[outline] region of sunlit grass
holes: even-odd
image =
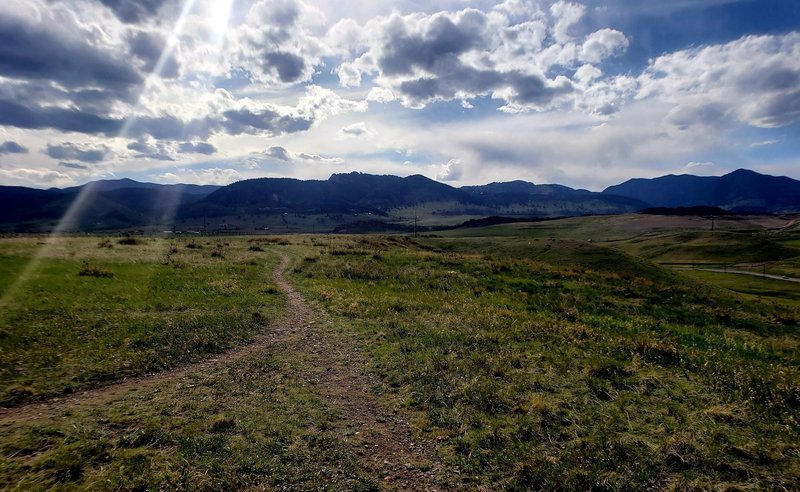
[[[295,271],[295,281],[337,317],[343,329],[356,331],[384,382],[383,392],[420,412],[420,428],[448,444],[441,451],[473,486],[518,489],[591,489],[708,488],[720,483],[782,487],[798,480],[797,418],[800,345],[795,312],[779,305],[750,303],[615,250],[575,241],[487,239],[360,239],[330,238],[310,246]]]
[[[135,243],[94,238],[59,239],[39,262],[37,268],[12,297],[13,301],[0,315],[0,364],[2,405],[7,406],[115,381],[123,377],[161,370],[183,362],[193,361],[249,341],[264,331],[279,314],[283,300],[270,285],[270,274],[277,261],[276,254],[250,252],[246,241],[214,243],[207,249],[189,249],[167,239],[136,239]],[[0,246],[0,273],[6,286],[20,272],[38,245],[32,240],[12,240]],[[211,258],[214,248],[226,252],[223,258]]]

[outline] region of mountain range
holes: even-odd
[[[631,213],[654,207],[680,207],[699,206],[718,207],[737,212],[758,212],[781,213],[800,211],[800,181],[784,177],[769,176],[746,170],[739,170],[721,177],[702,177],[687,175],[672,175],[651,179],[633,179],[598,193],[555,184],[537,185],[523,180],[457,188],[419,175],[403,177],[357,173],[334,174],[327,180],[301,180],[285,178],[263,178],[240,181],[227,186],[167,185],[137,182],[129,179],[96,181],[79,187],[46,190],[18,187],[0,186],[0,231],[17,232],[128,230],[132,229],[229,230],[324,231],[347,230],[347,224],[377,224],[381,230],[401,229],[417,223],[427,226],[454,225],[478,218],[493,216],[540,218],[562,216]]]

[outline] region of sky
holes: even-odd
[[[741,168],[800,179],[800,7],[798,0],[585,0],[581,1],[475,0],[4,0],[0,16],[0,186],[65,187],[100,179],[128,178],[157,183],[225,184],[255,177],[326,179],[333,173],[357,171],[376,174],[423,175],[456,186],[522,179],[536,183],[555,183],[598,191],[631,178],[677,174],[720,175]]]

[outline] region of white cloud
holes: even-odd
[[[781,141],[777,140],[763,140],[765,141],[760,141],[751,143],[749,146],[751,148],[756,148],[773,145],[778,143]]]
[[[192,170],[182,169],[171,172],[167,172],[160,174],[152,175],[151,178],[159,183],[181,183],[207,185],[226,185],[243,179],[242,175],[237,170],[228,168],[206,168],[208,169]]]
[[[315,154],[303,152],[297,152],[291,151],[281,146],[272,146],[262,153],[251,158],[257,160],[263,157],[271,160],[275,160],[283,162],[296,164],[301,163],[339,164],[344,163],[343,159],[334,157],[334,158],[325,157]]]
[[[619,31],[606,28],[595,32],[589,35],[583,43],[580,52],[580,59],[590,63],[600,63],[605,59],[616,54],[623,52],[628,48],[629,42],[625,35]]]
[[[387,103],[396,100],[394,93],[390,89],[381,87],[372,87],[367,97],[367,101],[372,101],[380,103]]]
[[[693,161],[688,163],[677,173],[682,174],[705,175],[719,175],[724,172],[713,162],[695,162]]]
[[[551,6],[550,11],[556,23],[552,28],[553,37],[560,43],[566,43],[574,38],[570,33],[571,28],[581,20],[585,13],[585,7],[580,4],[566,2],[562,0],[555,3]]]
[[[456,181],[460,180],[463,174],[463,170],[461,162],[459,159],[452,159],[442,166],[439,173],[437,174],[436,179],[440,181]]]
[[[336,134],[341,138],[361,138],[370,136],[372,133],[367,127],[366,123],[362,121],[344,127],[339,130]]]
[[[795,32],[784,35],[747,36],[729,43],[675,52],[656,58],[639,78],[639,99],[658,98],[676,105],[670,117],[676,125],[686,128],[696,124],[710,125],[737,120],[742,123],[761,128],[778,128],[800,120],[800,33]]]
[[[8,185],[42,187],[46,187],[68,186],[74,184],[75,175],[70,173],[63,173],[58,171],[47,169],[15,168],[17,169],[0,169],[0,179],[4,185]]]

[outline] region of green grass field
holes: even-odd
[[[434,481],[467,490],[622,490],[793,489],[800,480],[800,291],[795,283],[697,271],[674,271],[652,261],[678,257],[684,262],[753,261],[762,247],[772,266],[796,262],[794,239],[757,232],[622,232],[623,218],[583,218],[536,225],[499,226],[474,231],[474,237],[338,236],[295,236],[283,238],[136,239],[137,244],[120,244],[121,238],[62,238],[47,246],[34,237],[0,240],[0,295],[7,306],[0,315],[3,406],[24,408],[28,402],[81,394],[82,389],[113,384],[125,378],[206,359],[269,332],[286,313],[286,300],[269,278],[282,253],[293,257],[289,280],[304,294],[333,338],[316,350],[349,344],[366,357],[374,383],[371,394],[411,425],[416,440],[431,443],[441,466]],[[392,486],[367,471],[368,452],[354,444],[359,433],[318,384],[310,346],[292,331],[264,349],[208,370],[200,367],[176,379],[136,388],[96,405],[14,420],[0,420],[0,488],[24,490],[238,489],[379,490]],[[36,269],[25,269],[33,257],[39,257]],[[675,234],[692,235],[686,241],[674,241]],[[14,282],[26,270],[25,282]]]
[[[691,280],[610,248],[557,240],[531,246],[507,240],[429,238],[420,240],[342,239],[321,241],[296,271],[296,282],[334,314],[344,330],[356,330],[390,393],[420,413],[419,426],[448,443],[442,450],[470,486],[511,489],[585,489],[712,488],[717,485],[775,487],[787,486],[798,481],[798,344],[796,311],[768,304],[744,303],[740,297]]]
[[[246,242],[229,243],[212,241],[190,245],[159,239],[136,239],[137,244],[123,245],[118,239],[72,238],[59,240],[50,247],[29,239],[5,240],[0,247],[0,271],[5,305],[0,315],[0,406],[14,406],[28,401],[60,395],[200,359],[250,341],[280,314],[283,299],[268,281],[278,257],[262,252],[250,252]],[[34,269],[16,286],[15,281],[33,259],[37,248],[45,248],[44,256],[36,261]],[[215,251],[223,257],[211,257]]]

